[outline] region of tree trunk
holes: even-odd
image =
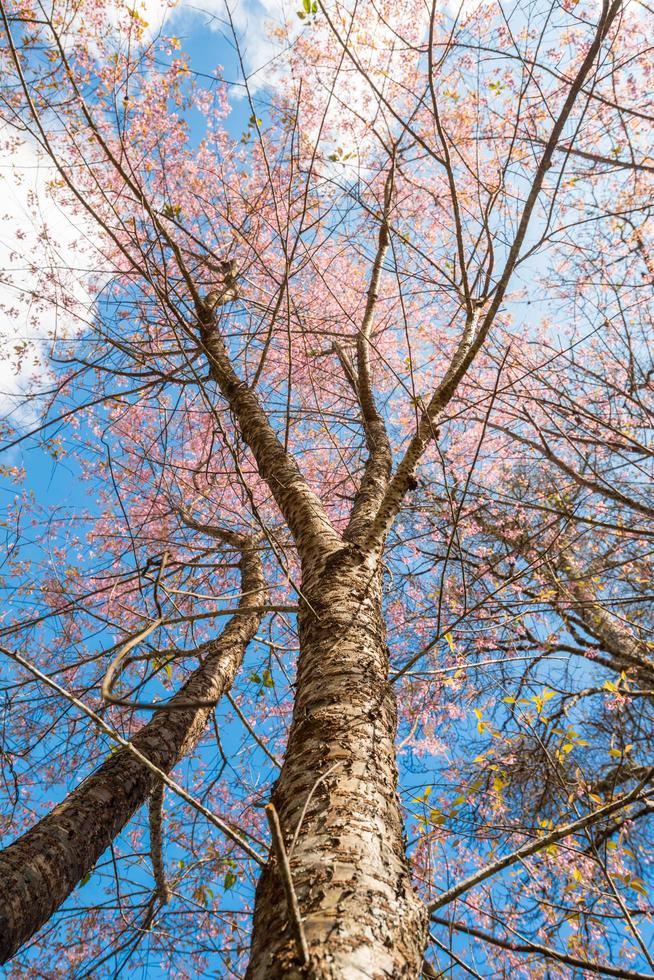
[[[94,865],[116,836],[145,802],[159,778],[126,749],[122,747],[34,827],[0,853],[0,963],[4,962],[45,923]],[[132,744],[161,770],[168,772],[191,750],[203,732],[211,707],[183,707],[184,703],[207,702],[215,704],[230,686],[241,663],[246,646],[255,633],[261,619],[261,603],[265,602],[265,586],[259,556],[255,551],[244,551],[241,562],[243,598],[239,604],[241,614],[233,617],[218,638],[207,646],[207,657],[171,702],[178,710],[159,710],[132,740]]]
[[[251,954],[246,980],[276,980],[304,977],[313,980],[395,980],[419,977],[426,940],[426,911],[414,892],[405,855],[395,759],[396,709],[394,695],[388,684],[388,654],[381,605],[381,572],[377,553],[364,557],[356,546],[347,546],[305,572],[299,625],[300,653],[294,714],[283,769],[271,797],[281,822],[310,957],[309,966],[301,967],[278,867],[272,860],[263,871],[257,888]]]

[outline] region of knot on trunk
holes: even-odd
[[[365,562],[366,554],[358,544],[350,543],[341,548],[329,554],[324,563],[324,572],[329,574],[341,568],[351,568],[360,566]]]

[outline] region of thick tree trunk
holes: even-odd
[[[124,747],[113,755],[43,819],[0,854],[0,963],[4,962],[45,923],[68,896],[152,792],[159,778]],[[132,740],[132,744],[161,770],[168,772],[189,752],[203,732],[211,707],[182,707],[186,703],[216,703],[232,683],[247,644],[255,633],[261,619],[260,604],[265,601],[265,584],[258,555],[253,551],[245,551],[241,560],[243,599],[239,602],[241,614],[233,617],[215,642],[208,644],[206,659],[171,702],[178,710],[157,711],[151,720]]]
[[[310,966],[301,968],[279,871],[273,860],[264,868],[257,890],[248,980],[274,980],[304,977],[314,980],[395,980],[419,977],[426,937],[426,912],[413,890],[405,856],[395,757],[396,709],[393,693],[387,682],[388,654],[381,605],[381,575],[377,555],[364,556],[356,546],[347,546],[305,574],[299,626],[301,647],[293,721],[283,768],[271,797],[281,822],[310,956]]]

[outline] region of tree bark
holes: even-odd
[[[288,746],[281,774],[271,796],[279,816],[310,957],[309,966],[302,968],[279,870],[272,859],[264,869],[257,888],[251,954],[246,980],[306,978],[313,980],[395,980],[419,977],[426,940],[426,911],[412,888],[404,847],[395,755],[396,713],[395,697],[388,683],[388,653],[381,607],[381,574],[378,554],[365,555],[354,545],[334,552],[304,575],[299,623],[300,645],[296,699]]]
[[[52,915],[94,865],[111,842],[148,798],[159,778],[124,747],[114,754],[34,827],[0,853],[0,963],[6,962]],[[241,663],[246,646],[255,634],[261,619],[260,605],[265,601],[265,584],[258,554],[252,550],[243,550],[241,561],[242,598],[239,613],[234,616],[217,639],[206,646],[208,655],[165,710],[157,711],[151,720],[132,740],[132,744],[161,770],[168,772],[190,751],[202,734],[212,707],[183,707],[184,703],[217,702],[230,686]]]

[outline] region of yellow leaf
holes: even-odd
[[[455,645],[453,639],[452,632],[448,632],[444,634],[444,637],[447,642],[451,652],[455,652]]]

